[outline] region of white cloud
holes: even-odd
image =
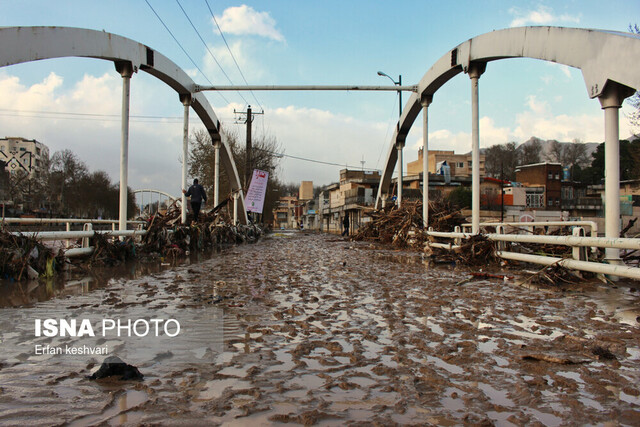
[[[429,133],[429,150],[452,150],[458,153],[466,153],[471,151],[471,133],[462,131],[455,132],[445,129],[440,129]],[[511,131],[507,128],[496,127],[493,119],[487,116],[480,118],[480,147],[488,147],[492,145],[507,142]],[[422,145],[422,137],[418,137],[411,148],[417,151]],[[420,136],[422,131],[420,129]]]
[[[233,58],[225,45],[209,45],[203,56],[203,69],[207,76],[213,77],[211,80],[227,82],[227,79],[219,68],[221,66],[232,80],[234,84],[242,84],[243,80],[237,69],[234,59],[234,57],[247,80],[252,81],[259,80],[263,75],[263,68],[251,60],[252,54],[252,46],[244,41],[238,40],[229,45],[233,53]],[[220,65],[218,66],[209,52],[210,50]]]
[[[510,24],[510,27],[516,27],[528,25],[547,25],[560,22],[569,23],[577,23],[580,21],[580,17],[565,14],[561,15],[555,15],[552,9],[546,6],[540,5],[537,10],[528,10],[524,11],[518,8],[510,8],[509,13],[515,17]]]
[[[102,170],[108,173],[114,183],[119,182],[120,134],[120,118],[122,87],[121,79],[116,73],[106,73],[99,77],[87,75],[70,87],[66,87],[63,78],[52,73],[40,82],[29,86],[22,84],[20,78],[0,72],[0,127],[3,131],[3,136],[21,136],[30,139],[34,138],[48,146],[52,155],[57,150],[70,149],[93,171]],[[182,123],[140,122],[133,118],[130,124],[129,159],[129,186],[135,188],[148,187],[149,180],[156,188],[178,194],[179,190],[181,165],[177,160],[181,152]],[[141,103],[154,102],[147,95],[154,92],[149,90],[147,81],[135,77],[132,82],[131,115],[143,110]],[[101,117],[61,114],[60,113],[78,113],[106,115]],[[180,112],[181,106],[175,96],[176,110]]]
[[[268,12],[258,12],[251,7],[246,5],[228,8],[223,12],[222,16],[217,16],[216,19],[223,33],[227,33],[239,35],[256,35],[282,42],[286,40],[276,27],[276,21],[272,18]]]

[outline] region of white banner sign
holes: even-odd
[[[251,212],[262,213],[266,191],[269,173],[265,171],[254,169],[251,183],[245,199],[245,204],[247,211]]]

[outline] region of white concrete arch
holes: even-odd
[[[404,145],[408,132],[422,109],[429,105],[436,91],[452,78],[462,72],[469,73],[472,64],[479,64],[482,68],[487,63],[495,60],[511,58],[529,58],[554,62],[578,68],[582,71],[589,98],[608,97],[606,87],[620,86],[637,90],[640,86],[640,74],[637,70],[636,58],[640,57],[640,36],[629,33],[584,29],[541,26],[512,28],[490,32],[473,38],[455,47],[436,61],[419,82],[417,93],[412,94],[405,105],[402,114],[391,141],[377,195],[376,204],[379,208],[383,196],[387,193],[398,158],[396,145]]]
[[[180,197],[176,197],[166,192],[160,190],[152,189],[138,189],[133,191],[133,194],[146,193],[152,193],[165,196],[166,197],[171,200],[180,200]]]
[[[130,39],[106,32],[79,28],[61,27],[2,27],[0,31],[0,67],[39,60],[66,57],[87,57],[113,61],[118,71],[129,66],[133,72],[144,71],[159,79],[175,90],[182,100],[190,97],[190,105],[199,116],[214,142],[221,141],[221,162],[227,172],[232,190],[236,191],[242,188],[230,147],[222,135],[220,123],[204,94],[194,92],[195,83],[182,69],[166,57],[149,47]],[[241,221],[248,222],[243,198],[240,198],[239,210]]]

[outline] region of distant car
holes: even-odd
[[[280,230],[285,230],[285,229],[284,225],[281,225],[280,228]]]

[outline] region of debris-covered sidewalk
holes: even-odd
[[[258,240],[263,233],[262,227],[257,225],[235,225],[227,213],[219,209],[202,214],[198,223],[181,224],[181,213],[179,208],[173,206],[164,214],[154,214],[149,218],[144,229],[148,232],[142,236],[128,237],[122,240],[115,239],[107,234],[96,234],[90,241],[90,246],[94,247],[94,251],[86,257],[71,260],[65,258],[63,252],[28,236],[11,234],[9,230],[0,230],[0,278],[12,281],[50,277],[67,266],[114,266],[130,260],[151,261],[174,261],[192,252],[209,250],[230,244],[253,243]]]

